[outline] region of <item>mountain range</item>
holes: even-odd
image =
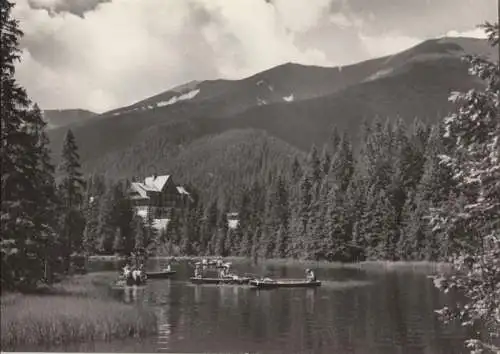
[[[225,178],[244,178],[242,173],[235,171],[239,165],[227,162],[243,158],[252,159],[258,146],[266,145],[266,156],[284,156],[283,161],[291,161],[294,156],[301,158],[313,144],[320,147],[327,139],[334,126],[355,138],[363,121],[375,119],[401,119],[405,122],[411,122],[416,118],[429,123],[442,119],[452,108],[447,98],[452,91],[461,91],[479,87],[483,84],[468,73],[466,64],[460,58],[465,54],[476,54],[493,58],[497,55],[485,40],[468,38],[445,38],[427,41],[397,54],[342,67],[318,67],[287,63],[240,80],[219,80],[193,81],[124,107],[98,114],[82,110],[45,111],[54,156],[57,161],[66,131],[70,128],[76,136],[84,171],[105,173],[112,177],[129,177],[157,172],[177,175],[186,181],[206,185],[206,180],[215,181]],[[252,171],[251,164],[243,170]]]

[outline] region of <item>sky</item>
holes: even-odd
[[[27,90],[30,97],[44,109],[82,108],[98,113],[133,103],[189,81],[222,78],[239,79],[287,62],[309,65],[332,66],[345,65],[376,57],[393,54],[413,46],[424,40],[444,36],[461,36],[484,37],[484,33],[475,27],[486,20],[495,21],[497,14],[497,0],[14,0],[15,6],[12,15],[20,21],[20,26],[25,34],[21,41],[22,60],[17,66],[16,78]]]

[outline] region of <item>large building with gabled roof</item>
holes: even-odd
[[[129,191],[129,196],[136,210],[137,214],[145,218],[151,213],[153,219],[168,219],[169,212],[173,208],[178,208],[183,206],[191,201],[191,197],[189,193],[183,186],[179,186],[175,184],[171,175],[160,175],[162,176],[153,175],[144,179],[144,182],[132,182]]]

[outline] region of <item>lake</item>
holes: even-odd
[[[324,283],[318,289],[289,289],[257,290],[242,286],[224,285],[192,285],[187,281],[192,274],[192,268],[184,262],[172,267],[179,272],[170,280],[150,280],[148,286],[131,294],[120,293],[116,294],[117,301],[126,301],[132,306],[154,305],[160,319],[158,336],[139,341],[133,340],[86,344],[54,349],[68,351],[128,352],[253,352],[272,353],[403,354],[454,354],[466,352],[463,346],[464,334],[462,328],[442,326],[432,312],[443,304],[443,295],[437,291],[425,273],[408,270],[374,272],[356,269],[334,268],[317,268],[316,277]],[[232,264],[235,271],[242,273],[268,274],[278,277],[304,278],[304,266],[256,266],[244,262]],[[110,262],[96,262],[92,264],[94,270],[112,269],[118,265]]]

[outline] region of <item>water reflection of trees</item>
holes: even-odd
[[[444,340],[436,341],[436,333],[440,332],[431,310],[437,305],[433,298],[435,291],[424,276],[419,275],[391,273],[381,277],[379,282],[369,291],[346,290],[333,293],[329,304],[322,304],[322,312],[331,322],[322,324],[323,332],[327,331],[330,349],[344,353],[366,353],[370,347],[370,352],[381,353],[423,353],[427,351],[438,353],[452,346],[453,342]],[[314,340],[324,343],[324,339],[320,338]]]
[[[164,284],[153,290],[156,303],[169,303],[167,318],[171,325],[170,342],[183,344],[199,342],[199,346],[192,344],[190,351],[228,351],[228,347],[235,351],[245,349],[251,351],[301,352],[371,354],[387,354],[460,353],[463,348],[459,334],[448,329],[443,330],[431,310],[439,307],[442,302],[441,296],[433,287],[431,281],[422,275],[409,273],[372,274],[373,286],[336,289],[326,286],[316,289],[280,289],[265,291],[252,290],[244,287],[224,286],[187,286],[179,284],[167,288]]]
[[[456,332],[454,336],[441,336],[441,330],[432,312],[438,305],[435,290],[430,282],[422,275],[393,273],[381,276],[377,285],[369,288],[355,288],[336,291],[324,289],[297,291],[279,291],[259,292],[251,324],[253,337],[260,340],[265,336],[281,348],[283,352],[354,353],[388,353],[420,354],[425,353],[461,353],[462,346]],[[241,326],[249,326],[242,317]]]

